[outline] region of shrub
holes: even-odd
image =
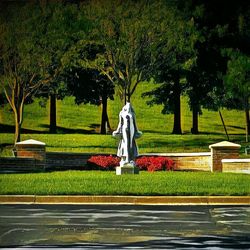
[[[174,168],[174,161],[166,157],[154,156],[142,156],[144,157],[140,157],[136,160],[136,164],[140,169],[141,170],[146,170],[151,172],[156,171],[162,171],[173,170]],[[109,170],[113,170],[116,168],[115,167],[119,166],[120,158],[115,156],[109,155],[110,156],[100,155],[95,155],[97,156],[92,156],[88,161],[88,169],[96,169]]]
[[[116,166],[119,166],[120,159],[117,157],[111,155],[107,156],[103,155],[98,155],[96,156],[91,156],[91,158],[87,161],[89,169],[97,169],[110,170],[114,170]]]
[[[146,170],[151,172],[156,171],[161,171],[174,170],[174,161],[166,157],[156,156],[144,156],[139,158],[136,161],[136,165],[142,170]]]

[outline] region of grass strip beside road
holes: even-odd
[[[246,174],[219,173],[201,172],[156,172],[152,173],[146,172],[142,172],[138,175],[130,175],[116,176],[114,172],[100,171],[66,171],[62,172],[41,173],[23,174],[0,174],[0,194],[3,195],[137,195],[142,196],[146,195],[153,196],[157,195],[174,196],[182,195],[187,196],[239,196],[250,195],[250,175]]]

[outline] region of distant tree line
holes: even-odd
[[[246,123],[246,139],[248,139],[250,128],[249,108],[250,92],[250,7],[249,1],[181,0],[141,0],[135,1],[127,0],[59,1],[11,1],[1,1],[0,32],[0,104],[9,103],[15,118],[15,142],[19,141],[25,104],[30,103],[35,97],[42,96],[49,99],[50,107],[50,133],[56,133],[56,99],[61,99],[68,95],[74,95],[76,104],[89,103],[102,106],[101,133],[106,134],[106,128],[110,127],[107,110],[108,99],[113,99],[116,88],[125,103],[131,101],[131,97],[141,82],[151,80],[156,86],[153,91],[147,91],[142,95],[151,97],[148,105],[159,104],[163,105],[162,113],[174,113],[173,134],[182,134],[180,96],[187,95],[193,116],[192,133],[199,134],[198,118],[204,107],[219,111],[222,107],[244,110]]]

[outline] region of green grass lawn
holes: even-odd
[[[116,176],[115,172],[101,171],[67,171],[63,172],[42,173],[26,174],[0,174],[0,194],[39,195],[175,195],[228,195],[233,196],[246,195],[250,195],[250,175],[244,174],[215,173],[201,172],[142,172],[138,175],[128,175]]]
[[[73,97],[68,97],[63,100],[57,101],[57,116],[58,134],[48,134],[49,114],[49,105],[43,108],[38,105],[41,100],[37,99],[33,104],[25,106],[23,127],[24,131],[21,136],[22,141],[31,138],[45,142],[47,151],[67,151],[97,153],[116,153],[117,141],[110,135],[98,135],[101,116],[101,107],[90,105],[75,105]],[[138,86],[132,101],[136,114],[138,128],[143,132],[143,136],[137,140],[140,153],[161,152],[187,152],[208,151],[208,145],[227,139],[218,113],[213,111],[203,110],[203,114],[199,118],[199,129],[201,133],[193,136],[190,132],[192,120],[191,112],[187,104],[187,97],[182,97],[182,123],[183,135],[172,135],[173,115],[171,114],[164,115],[161,113],[162,107],[157,105],[152,107],[146,105],[147,98],[141,98],[142,93],[155,87],[153,84],[145,83]],[[230,136],[230,141],[241,144],[243,153],[246,144],[244,130],[245,123],[244,116],[244,112],[233,110],[221,110]],[[7,132],[13,129],[14,120],[10,108],[7,104],[4,108],[0,106],[0,148],[0,156],[12,155],[10,149],[14,139],[13,132]],[[118,115],[123,105],[118,96],[115,96],[115,101],[109,101],[108,110],[112,129],[116,129],[118,122]]]

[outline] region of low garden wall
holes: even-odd
[[[70,170],[75,169],[79,170],[84,168],[91,156],[95,155],[97,154],[86,153],[52,152],[46,152],[46,160],[45,164],[40,161],[33,158],[29,158],[9,157],[0,158],[0,171],[3,172],[12,171],[21,172],[25,172],[40,171],[44,170],[49,171]],[[175,165],[175,170],[190,171],[210,171],[210,161],[211,155],[209,151],[205,153],[192,153],[158,154],[143,154],[139,156],[164,156],[169,158],[173,160]],[[102,155],[107,155],[106,153]]]
[[[173,160],[175,164],[175,170],[195,171],[210,171],[211,168],[210,164],[211,158],[211,153],[210,152],[200,153],[179,153],[165,154],[161,153],[157,154],[143,154],[139,156],[164,156],[169,158]],[[51,170],[59,170],[78,169],[82,169],[85,164],[86,166],[87,160],[95,154],[81,153],[76,153],[54,152],[46,152],[46,169]],[[102,155],[107,155],[106,153]]]
[[[225,172],[243,173],[249,173],[250,175],[250,159],[223,159],[222,162],[222,171]]]
[[[143,154],[146,156],[162,156],[167,157],[173,160],[175,164],[175,170],[190,171],[210,171],[211,169],[211,153],[209,152],[201,152],[199,153],[168,153],[148,154]]]
[[[53,152],[46,152],[46,147],[45,143],[33,140],[28,140],[16,144],[16,151],[14,152],[16,157],[8,157],[0,158],[0,172],[26,172],[49,171],[61,170],[78,169],[88,169],[86,166],[87,162],[92,156],[97,154],[85,153]],[[192,153],[165,153],[143,154],[139,156],[156,156],[167,157],[173,161],[175,170],[186,171],[201,171],[224,172],[233,172],[250,173],[250,159],[239,159],[239,151],[240,145],[225,141],[208,146],[211,150],[210,152]],[[106,154],[98,154],[99,155],[108,155]]]
[[[0,158],[0,172],[7,173],[16,172],[14,173],[23,172],[41,172],[45,170],[45,166],[44,163],[33,158],[25,158],[7,157],[4,157]]]
[[[86,164],[88,159],[95,154],[86,153],[58,152],[47,152],[46,155],[46,169],[49,170],[60,170],[79,169],[83,169],[83,168]]]

